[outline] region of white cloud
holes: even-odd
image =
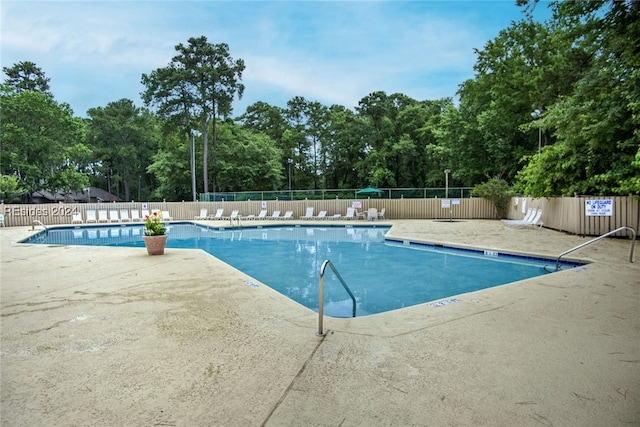
[[[475,59],[473,48],[482,48],[490,31],[496,35],[500,28],[487,29],[483,25],[496,18],[496,7],[506,10],[506,2],[493,2],[493,14],[490,19],[483,16],[486,5],[481,2],[457,2],[453,7],[447,2],[300,2],[278,1],[235,2],[217,1],[182,2],[164,1],[142,2],[123,1],[78,2],[74,1],[38,2],[2,2],[2,67],[24,60],[34,61],[52,80],[52,90],[58,99],[68,102],[78,112],[119,99],[111,96],[128,97],[139,103],[140,75],[166,65],[175,54],[174,45],[204,34],[211,43],[227,43],[234,58],[243,58],[247,66],[243,79],[247,89],[243,105],[261,101],[280,106],[295,95],[327,104],[336,103],[351,107],[372,91],[400,92],[417,99],[431,99],[454,95],[461,76],[470,77]],[[269,96],[264,99],[250,97]]]

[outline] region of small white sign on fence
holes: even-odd
[[[450,199],[442,199],[441,202],[441,208],[450,208],[451,206]]]
[[[613,199],[601,199],[599,200],[585,200],[585,216],[613,216]]]

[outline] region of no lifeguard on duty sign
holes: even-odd
[[[585,216],[613,216],[613,199],[602,199],[600,200],[585,200]]]

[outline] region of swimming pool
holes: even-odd
[[[315,226],[281,225],[236,229],[219,227],[209,227],[185,222],[170,224],[168,232],[167,248],[198,248],[226,262],[249,276],[246,281],[249,286],[256,286],[252,277],[303,305],[317,311],[319,270],[325,260],[330,259],[354,294],[357,302],[357,316],[363,316],[444,299],[545,274],[544,266],[554,265],[555,260],[511,255],[492,251],[464,249],[405,241],[384,239],[389,227],[355,226]],[[22,243],[145,247],[142,241],[143,225],[117,225],[56,228],[34,235]],[[325,277],[325,315],[337,317],[351,317],[352,301],[333,273],[328,271]],[[579,264],[567,262],[562,264],[565,269]],[[447,302],[459,301],[454,298]]]

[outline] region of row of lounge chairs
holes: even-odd
[[[244,216],[239,213],[239,210],[233,210],[230,215],[224,215],[224,208],[218,208],[215,214],[207,215],[207,209],[201,209],[200,215],[194,217],[195,220],[257,220],[282,220],[293,219],[293,211],[286,211],[284,215],[280,215],[282,211],[278,210],[273,211],[272,215],[267,216],[267,210],[262,209],[258,215],[253,215],[253,214]]]
[[[522,220],[502,220],[506,225],[514,227],[528,227],[526,226],[542,227],[544,223],[541,221],[542,213],[542,209],[529,208],[525,216]]]
[[[153,213],[158,213],[162,221],[171,221],[173,219],[168,211],[152,210],[154,211],[145,210],[139,211],[136,209],[124,209],[96,210],[90,209],[85,211],[87,217],[83,220],[81,212],[74,212],[72,215],[72,224],[85,222],[88,223],[106,223],[137,222],[141,222]]]
[[[86,218],[83,218],[81,211],[72,213],[72,224],[85,223],[111,223],[140,222],[144,221],[146,217],[153,213],[158,213],[161,217],[161,221],[172,221],[173,219],[169,212],[165,210],[144,210],[140,211],[136,209],[102,209],[98,210],[92,209],[85,210]],[[256,215],[252,214],[244,216],[240,214],[238,210],[233,210],[230,215],[224,215],[224,208],[218,208],[215,214],[208,215],[208,209],[202,208],[199,215],[194,217],[195,220],[287,220],[294,219],[293,215],[293,211],[286,211],[282,216],[280,210],[274,210],[271,215],[267,215],[267,210],[263,209]],[[325,209],[321,211],[315,216],[313,207],[307,207],[305,215],[298,217],[303,220],[338,220],[365,219],[370,220],[385,219],[385,208],[378,212],[375,208],[362,212],[358,212],[354,207],[347,208],[346,215],[338,214],[329,215]]]
[[[293,219],[293,211],[286,211],[282,216],[280,210],[274,210],[271,215],[267,215],[268,210],[262,209],[258,215],[251,214],[244,216],[240,214],[238,210],[233,210],[230,216],[225,216],[223,207],[218,209],[215,214],[209,215],[207,208],[202,208],[199,215],[194,217],[195,220],[264,220],[288,220]],[[306,220],[329,220],[344,219],[348,220],[353,219],[385,219],[385,208],[378,212],[375,208],[370,209],[366,212],[358,213],[354,207],[347,208],[346,215],[338,214],[328,215],[326,210],[319,211],[318,215],[314,215],[314,207],[307,207],[305,215],[299,217],[299,219]]]

